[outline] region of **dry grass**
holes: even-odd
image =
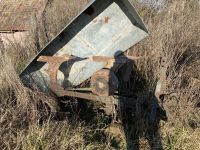
[[[164,103],[170,105],[170,99],[173,101],[171,105],[176,106],[171,111],[177,112],[171,114],[176,116],[170,116],[173,120],[176,118],[185,121],[192,116],[189,116],[198,110],[195,104],[199,103],[199,94],[200,86],[199,82],[200,76],[199,72],[200,60],[200,41],[198,37],[200,36],[200,30],[199,26],[200,22],[200,12],[199,5],[194,1],[175,1],[168,4],[165,9],[160,12],[155,14],[153,12],[145,21],[149,27],[150,35],[145,41],[138,45],[133,48],[132,52],[143,56],[148,55],[153,56],[145,61],[137,62],[137,65],[143,74],[144,77],[151,83],[155,83],[158,77],[159,63],[158,57],[165,57],[167,61],[166,60],[167,76],[167,93],[176,93],[171,96],[165,98]],[[153,85],[152,88],[156,88]]]
[[[146,9],[141,8],[140,13],[144,15],[145,21],[148,26],[150,33],[149,38],[134,47],[129,53],[130,54],[145,56],[153,56],[144,61],[142,60],[137,62],[137,66],[143,76],[149,82],[148,90],[154,90],[156,81],[158,79],[159,61],[158,57],[164,57],[168,60],[166,62],[167,72],[167,80],[166,78],[167,87],[166,92],[174,94],[164,96],[163,106],[167,112],[169,121],[162,126],[161,129],[163,141],[163,145],[165,149],[200,149],[199,136],[199,121],[200,111],[199,107],[200,97],[200,81],[199,83],[200,76],[199,72],[200,66],[200,38],[200,30],[199,26],[200,22],[200,10],[197,1],[193,1],[177,0],[178,1],[169,2],[163,10],[158,13],[146,11]]]
[[[44,14],[44,20],[40,20],[37,24],[33,19],[32,24],[33,27],[29,37],[24,45],[10,42],[10,48],[2,49],[0,51],[0,124],[1,128],[0,133],[0,149],[73,149],[95,149],[98,147],[104,149],[110,145],[108,141],[91,142],[93,135],[100,131],[91,130],[92,127],[85,127],[84,124],[79,121],[70,122],[66,121],[61,122],[57,121],[49,121],[56,116],[54,116],[55,111],[58,111],[57,105],[54,98],[48,95],[45,95],[36,90],[32,91],[23,86],[18,76],[20,72],[29,60],[37,53],[39,49],[38,45],[42,47],[49,41],[75,16],[86,3],[86,1],[82,1],[78,6],[75,1],[71,2],[66,0],[65,2],[56,1],[48,5]],[[45,26],[48,29],[44,29],[44,24]],[[49,108],[51,112],[51,117],[50,115]]]
[[[135,4],[148,27],[151,35],[146,39],[129,50],[128,55],[147,56],[153,56],[148,58],[137,61],[136,64],[140,76],[129,83],[130,91],[135,91],[134,87],[144,79],[147,83],[144,90],[137,92],[144,93],[147,91],[154,91],[159,75],[159,66],[160,64],[159,57],[164,57],[168,60],[166,62],[167,72],[167,93],[174,93],[164,96],[163,105],[167,112],[169,121],[160,123],[160,133],[164,149],[174,150],[177,149],[200,149],[200,91],[200,59],[200,27],[200,7],[195,0],[188,1],[186,0],[177,0],[166,4],[165,8],[158,12],[151,7],[144,6],[134,1],[130,1]],[[79,12],[87,2],[87,0],[77,0],[73,1],[67,0],[61,2],[56,0],[47,7],[42,20],[37,24],[33,23],[33,30],[31,36],[32,40],[23,47],[19,45],[11,43],[12,45],[10,49],[0,50],[0,137],[0,149],[111,149],[111,142],[109,136],[102,140],[97,141],[93,140],[100,127],[95,127],[87,126],[77,120],[76,122],[64,121],[51,121],[46,117],[49,112],[44,109],[42,113],[39,110],[38,104],[48,103],[46,100],[56,101],[51,96],[43,94],[37,91],[32,91],[24,87],[21,83],[18,74],[30,58],[34,56],[36,52],[55,36],[59,31],[63,27]],[[143,138],[140,138],[141,148],[148,149],[149,147]],[[57,110],[56,105],[51,103],[52,110]],[[142,125],[139,124],[136,128],[143,131]],[[47,118],[41,125],[41,118]],[[138,123],[144,122],[139,119]],[[45,104],[41,106],[45,109]]]

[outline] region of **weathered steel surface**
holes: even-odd
[[[90,59],[90,60],[98,62],[106,62],[110,61],[117,62],[119,61],[121,63],[125,62],[129,59],[130,60],[136,61],[134,60],[142,59],[142,57],[130,56],[119,56],[115,58],[114,57],[100,56],[93,56],[88,58]]]
[[[104,105],[101,108],[104,110],[107,115],[111,115],[115,118],[118,115],[121,120],[120,115],[121,117],[121,111],[123,111],[129,107],[129,110],[133,104],[134,103],[133,98],[130,98],[119,96],[114,95],[115,90],[116,90],[118,85],[118,81],[114,74],[111,70],[105,69],[103,69],[99,71],[92,77],[91,82],[92,92],[98,94],[96,95],[90,93],[90,89],[87,93],[80,92],[75,90],[66,90],[57,83],[57,73],[60,66],[64,61],[74,59],[74,57],[70,56],[65,56],[61,57],[57,56],[52,57],[44,56],[39,56],[38,61],[42,62],[46,62],[48,63],[48,67],[47,71],[50,77],[49,90],[55,94],[60,97],[67,96],[75,98],[80,98],[98,102],[100,102]],[[104,83],[97,80],[100,78],[106,82]],[[103,84],[103,86],[102,86],[98,84]],[[87,90],[85,92],[89,89],[85,89]]]
[[[104,69],[103,69],[99,71],[94,74],[91,78],[91,84],[92,92],[100,96],[109,96],[114,95],[114,94],[118,87],[118,80],[116,76],[112,70]]]
[[[78,57],[80,59],[72,63],[64,65],[61,66],[57,74],[57,78],[58,82],[61,86],[71,87],[75,87],[89,78],[97,71],[101,69],[105,66],[105,62],[96,62],[86,58],[93,56],[100,56],[115,57],[143,39],[147,36],[147,30],[135,10],[127,0],[94,0],[89,4],[83,12],[79,15],[68,25],[62,30],[58,36],[49,43],[33,60],[25,69],[20,76],[26,85],[32,86],[35,82],[36,85],[40,87],[44,90],[48,89],[48,83],[51,81],[47,72],[48,64],[46,63],[37,62],[37,58],[41,56],[55,56],[72,55]]]
[[[164,97],[163,97],[166,93],[166,89],[167,89],[166,85],[167,77],[167,68],[166,59],[167,58],[163,57],[161,58],[160,59],[160,71],[159,76],[160,76],[158,81],[157,84],[155,92],[155,95],[158,100],[159,104],[161,105],[162,102]]]
[[[0,3],[0,30],[1,32],[16,31],[21,31],[30,30],[31,22],[31,18],[34,17],[39,17],[39,15],[41,15],[46,5],[48,0],[1,0]]]
[[[126,110],[134,109],[134,107],[133,107],[135,103],[136,98],[134,97],[130,98],[121,96],[113,95],[115,96],[99,96],[85,93],[74,91],[70,91],[60,90],[59,92],[60,96],[59,94],[60,97],[65,96],[73,97],[90,100],[92,101],[99,102],[103,104],[105,104],[100,108],[104,110],[107,115],[112,115],[114,120],[117,119],[114,117],[118,116],[118,119],[121,120],[122,118],[122,113]]]
[[[61,57],[57,56],[50,57],[48,56],[40,56],[37,61],[40,62],[46,62],[48,63],[48,67],[46,71],[47,72],[50,79],[48,83],[49,84],[48,86],[51,91],[58,95],[60,95],[60,92],[64,91],[64,88],[60,86],[57,82],[57,74],[60,67],[63,62],[68,61],[74,58],[73,56],[65,55]]]

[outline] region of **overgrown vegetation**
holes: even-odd
[[[155,90],[156,84],[159,77],[160,61],[161,56],[166,58],[167,78],[167,85],[166,94],[162,100],[162,105],[167,113],[168,121],[159,121],[158,133],[151,137],[147,133],[146,116],[149,112],[143,109],[139,114],[137,108],[135,119],[131,127],[128,132],[132,134],[133,138],[132,142],[138,142],[141,149],[150,149],[151,145],[154,145],[153,149],[157,149],[161,148],[165,149],[174,150],[179,149],[196,150],[200,149],[200,56],[200,6],[197,0],[184,0],[168,1],[163,8],[155,9],[153,2],[150,6],[131,0],[138,10],[149,30],[149,37],[132,48],[127,53],[128,55],[143,56],[144,58],[134,63],[137,69],[126,87],[129,92],[133,92],[140,96],[146,97],[145,104],[148,104],[150,99],[149,93]],[[101,113],[97,112],[95,118],[91,124],[77,117],[80,112],[76,112],[76,104],[71,108],[75,114],[69,117],[65,112],[62,119],[56,119],[53,113],[49,117],[49,112],[46,106],[47,102],[53,112],[60,111],[56,103],[56,99],[52,96],[43,94],[36,90],[33,91],[23,86],[18,76],[19,73],[29,60],[48,42],[87,4],[88,0],[55,0],[50,3],[43,15],[43,19],[37,22],[33,21],[33,29],[30,37],[24,47],[13,42],[9,48],[0,50],[0,135],[0,149],[85,149],[114,149],[113,147],[120,149],[125,149],[125,140],[122,136],[117,140],[110,135],[102,131],[106,126]],[[160,139],[161,143],[156,143],[156,139]],[[143,83],[145,85],[137,85]],[[48,100],[52,100],[50,104]],[[134,107],[138,108],[138,105]]]

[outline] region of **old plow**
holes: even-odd
[[[22,82],[29,87],[36,87],[43,92],[49,93],[53,93],[59,97],[65,96],[101,102],[102,106],[106,113],[113,116],[118,112],[126,108],[123,107],[132,107],[132,100],[133,98],[127,95],[121,95],[118,91],[119,79],[116,74],[122,65],[139,58],[135,57],[123,55],[123,52],[127,51],[128,49],[148,36],[148,31],[132,5],[126,0],[94,0],[76,17],[48,44],[38,54],[27,66],[20,75]],[[123,79],[128,80],[131,71],[128,68],[124,73]]]

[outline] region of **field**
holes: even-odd
[[[149,31],[149,37],[127,51],[126,55],[144,57],[135,62],[131,79],[123,88],[127,89],[127,92],[133,92],[143,98],[143,102],[139,101],[132,107],[136,108],[128,125],[124,124],[119,127],[115,126],[108,130],[110,121],[105,114],[97,110],[95,104],[87,103],[82,104],[77,100],[69,100],[69,103],[60,103],[66,98],[60,99],[42,93],[36,90],[29,89],[23,86],[18,76],[24,67],[37,53],[47,43],[75,16],[83,9],[89,0],[56,0],[50,2],[43,15],[43,19],[32,22],[32,30],[27,41],[23,46],[15,43],[10,43],[12,46],[4,48],[0,46],[0,149],[20,149],[27,150],[32,149],[37,150],[62,149],[60,150],[87,149],[144,149],[189,150],[196,150],[200,149],[200,47],[200,6],[198,0],[184,0],[168,1],[163,8],[156,9],[153,1],[148,5],[142,4],[134,0],[130,0],[137,10],[147,26]],[[160,111],[153,125],[149,125],[149,114],[153,97],[151,93],[154,92],[159,78],[160,68],[160,58],[165,58],[166,78],[165,82],[166,86],[166,91],[162,98],[162,102],[160,106],[164,113]],[[81,109],[80,105],[87,106],[85,111]],[[48,111],[50,106],[51,112]]]

